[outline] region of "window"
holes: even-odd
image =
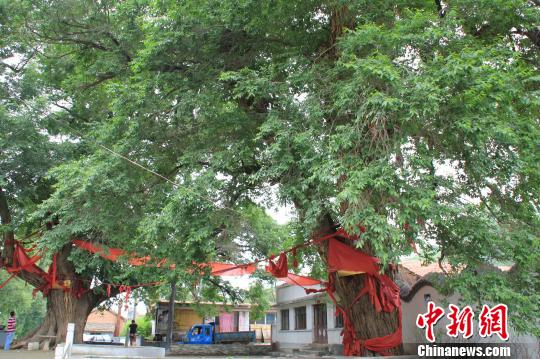
[[[266,323],[264,324],[275,324],[276,320],[276,314],[274,313],[267,313],[266,316]]]
[[[343,323],[343,317],[341,312],[339,312],[335,317],[335,328],[343,328],[344,324]]]
[[[306,329],[306,307],[305,306],[301,307],[295,308],[295,330],[299,330]]]
[[[266,313],[264,317],[260,319],[254,320],[252,316],[250,316],[250,324],[264,324],[268,325],[272,324],[276,324],[276,313],[272,313]]]
[[[281,330],[289,330],[289,309],[283,309],[285,310],[281,310]]]
[[[266,324],[264,318],[256,320],[254,320],[253,321],[252,316],[250,316],[250,324]]]

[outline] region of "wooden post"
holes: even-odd
[[[173,331],[174,315],[174,308],[176,297],[176,277],[174,277],[171,283],[171,292],[169,304],[168,309],[169,311],[167,327],[167,349],[171,349]]]

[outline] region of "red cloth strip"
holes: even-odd
[[[336,307],[336,312],[342,315],[344,323],[343,334],[344,356],[362,356],[365,348],[383,355],[389,355],[388,351],[402,343],[401,303],[399,295],[399,287],[386,274],[379,274],[379,260],[347,245],[337,240],[336,236],[354,241],[354,237],[350,237],[342,229],[334,234],[320,238],[317,243],[325,240],[329,240],[327,258],[329,273],[329,279],[325,289]],[[352,302],[351,306],[359,300],[363,295],[368,294],[376,312],[384,311],[389,313],[397,308],[398,322],[398,327],[394,333],[385,336],[363,340],[357,337],[355,328],[346,312],[338,303],[334,294],[335,288],[333,281],[333,271],[337,276],[339,271],[360,272],[365,274],[364,285]]]
[[[299,275],[292,273],[288,273],[286,277],[279,278],[279,280],[281,280],[289,284],[294,285],[305,287],[308,286],[312,286],[321,284],[321,281],[308,277]],[[310,290],[306,288],[305,288],[305,290]]]

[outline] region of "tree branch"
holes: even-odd
[[[102,83],[115,77],[115,74],[109,73],[105,74],[103,74],[98,76],[96,80],[90,83],[84,84],[79,87],[82,90],[86,90],[96,86]]]
[[[10,267],[13,265],[15,242],[15,237],[13,229],[11,228],[4,232],[3,237],[3,245],[2,256],[0,266]],[[0,214],[1,224],[4,226],[11,226],[12,219],[4,189],[0,186]],[[33,286],[38,288],[44,285],[45,283],[44,279],[40,276],[34,273],[29,272],[25,270],[22,270],[16,273],[17,276]]]
[[[21,62],[15,66],[10,65],[0,61],[0,65],[9,69],[16,73],[17,73],[21,72],[35,55],[37,53],[37,49],[34,49],[28,58]]]

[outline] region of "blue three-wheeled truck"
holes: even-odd
[[[219,344],[242,343],[250,343],[256,341],[256,335],[255,331],[250,331],[228,332],[220,333],[216,332],[214,322],[209,324],[199,324],[193,325],[183,338],[183,344]]]

